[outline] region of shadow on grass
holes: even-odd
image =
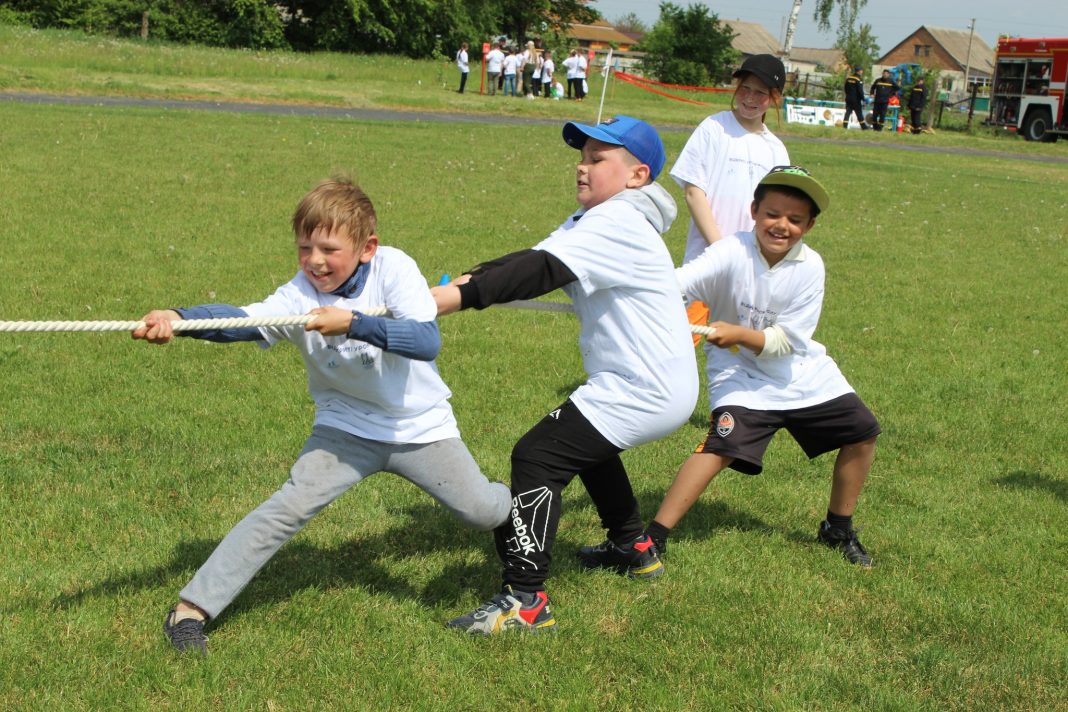
[[[307,542],[298,536],[283,546],[255,577],[220,619],[287,599],[303,589],[337,589],[357,587],[426,605],[457,603],[471,588],[488,589],[499,579],[500,568],[494,551],[492,534],[463,527],[446,509],[430,504],[408,507],[405,511],[408,522],[394,526],[379,534],[355,537],[334,547],[325,547]],[[174,587],[175,596],[192,572],[201,566],[218,544],[218,540],[192,539],[177,543],[167,561],[157,566],[109,578],[85,588],[61,594],[52,600],[53,607],[63,609],[76,607],[88,599],[104,596],[127,596],[132,590]],[[403,573],[406,567],[421,567],[420,560],[438,553],[479,550],[485,555],[471,564],[450,564],[430,580],[417,583]],[[411,562],[395,563],[409,557]],[[175,578],[182,578],[176,587]]]
[[[1035,472],[1014,471],[992,481],[996,484],[1016,489],[1031,489],[1042,490],[1050,493],[1062,502],[1068,503],[1068,481],[1055,479]]]

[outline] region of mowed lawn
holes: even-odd
[[[578,570],[574,550],[603,536],[581,484],[568,488],[549,591],[560,628],[554,636],[469,639],[442,625],[495,592],[499,575],[489,535],[465,530],[419,490],[388,474],[371,478],[322,513],[270,563],[212,628],[209,658],[177,658],[162,636],[161,621],[177,592],[229,528],[280,485],[307,434],[313,412],[295,350],[213,345],[185,339],[160,349],[119,334],[0,334],[0,502],[5,534],[0,580],[0,709],[375,709],[536,710],[881,709],[1067,709],[1068,476],[1064,315],[1068,309],[1068,163],[894,150],[886,145],[786,139],[792,156],[826,183],[833,202],[808,239],[828,264],[827,295],[818,336],[884,424],[875,465],[856,518],[878,566],[861,572],[812,542],[827,502],[831,456],[808,462],[785,433],[774,440],[761,478],[725,472],[676,530],[662,579],[640,583]],[[377,205],[382,240],[413,255],[429,282],[542,239],[572,210],[575,152],[561,143],[559,126],[393,123],[131,108],[0,105],[0,320],[134,319],[153,307],[259,300],[296,271],[288,218],[302,193],[334,170],[354,173]],[[493,309],[443,318],[441,367],[466,441],[490,478],[507,480],[511,444],[583,379],[573,316]],[[704,397],[688,426],[624,456],[645,513],[651,517],[678,467],[706,431]],[[680,258],[688,219],[678,189],[665,181],[683,208],[667,242]],[[688,134],[665,133],[670,163]]]

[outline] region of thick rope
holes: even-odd
[[[0,333],[5,332],[130,332],[146,325],[144,321],[0,321]],[[292,316],[219,318],[210,319],[178,320],[172,322],[172,330],[176,332],[305,325],[315,317],[308,315]],[[574,311],[570,304],[555,302],[543,302],[522,300],[502,305],[520,309],[567,312]],[[705,336],[715,333],[715,329],[709,326],[691,325],[691,332]],[[382,316],[389,313],[385,306],[369,308],[361,311],[368,316]]]
[[[146,325],[144,321],[0,321],[0,332],[129,332]],[[174,332],[194,331],[304,325],[315,318],[311,315],[295,315],[293,316],[220,318],[210,319],[177,320],[172,322],[172,328]],[[369,316],[382,316],[389,313],[385,307],[373,307],[360,312]]]

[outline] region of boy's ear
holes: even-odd
[[[633,166],[631,176],[627,183],[627,188],[635,188],[643,186],[650,182],[651,170],[647,164],[641,163]]]
[[[376,252],[379,245],[379,240],[377,235],[370,235],[362,248],[359,259],[360,264],[366,264],[372,259]]]
[[[751,203],[750,210],[751,214],[751,218],[755,221],[757,217],[758,202],[754,199]]]

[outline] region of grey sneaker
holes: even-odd
[[[548,606],[548,598],[545,591],[532,592],[516,591],[506,585],[501,592],[470,613],[448,621],[447,627],[463,630],[468,633],[484,635],[494,635],[510,630],[518,630],[530,632],[543,632],[555,629],[556,622]]]
[[[164,631],[173,647],[181,653],[192,651],[207,656],[207,646],[208,638],[204,633],[205,620],[185,619],[173,624],[177,609],[171,608],[164,622]]]
[[[839,549],[850,563],[866,568],[872,568],[873,560],[859,540],[855,530],[845,530],[831,527],[826,520],[821,523],[817,537],[818,542],[832,548]]]

